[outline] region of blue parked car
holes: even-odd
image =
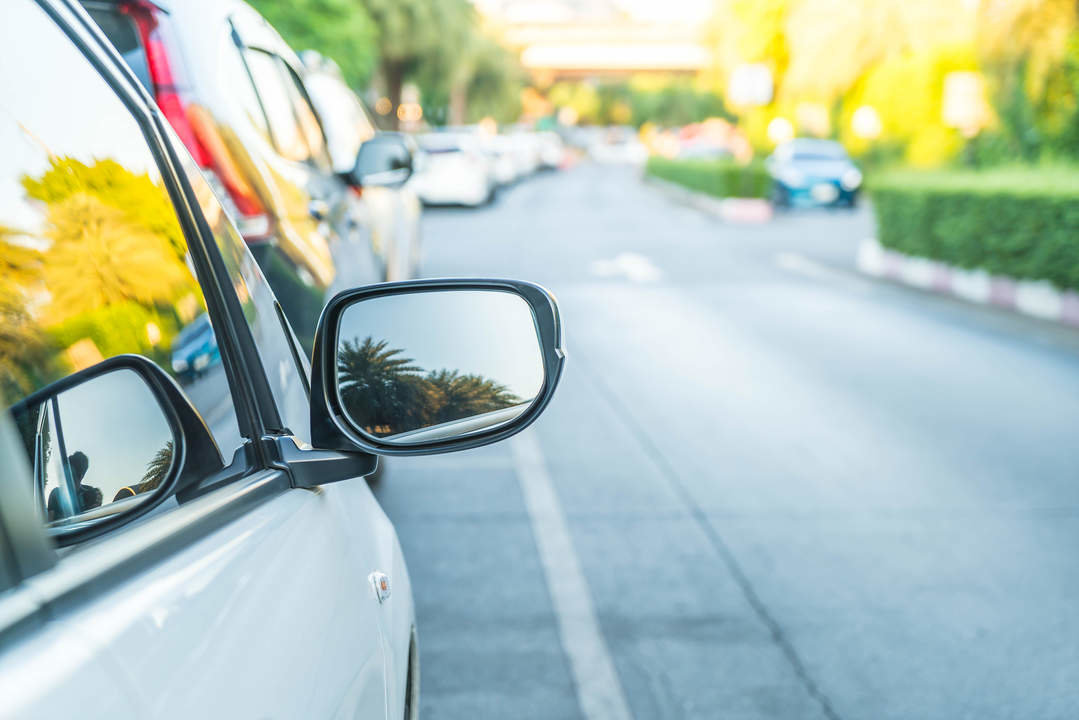
[[[220,362],[220,353],[216,339],[207,314],[203,313],[180,331],[173,340],[171,348],[171,363],[173,371],[178,377],[190,380],[198,377],[209,368]]]
[[[766,161],[766,166],[773,179],[772,202],[778,207],[840,206],[855,207],[863,179],[862,173],[854,164],[843,147],[838,142],[827,140],[799,138],[779,145],[774,152]]]

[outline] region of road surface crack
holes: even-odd
[[[691,516],[721,559],[752,610],[768,631],[772,640],[809,696],[817,702],[823,714],[830,720],[842,720],[829,699],[809,672],[804,662],[782,627],[755,590],[754,586],[729,546],[708,519],[704,511],[695,500],[671,463],[621,400],[582,359],[579,350],[574,352],[574,364],[582,369],[598,392],[623,420],[625,425],[688,509]]]

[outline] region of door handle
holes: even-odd
[[[319,199],[314,199],[309,202],[308,209],[310,216],[316,220],[321,221],[325,220],[329,214],[329,206],[326,201]]]

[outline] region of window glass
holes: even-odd
[[[286,83],[277,59],[272,55],[259,50],[249,49],[244,52],[245,58],[268,121],[273,144],[282,156],[292,161],[303,162],[310,160],[311,152],[298,119],[293,110],[291,91]]]
[[[5,408],[74,372],[90,368],[115,355],[132,353],[151,359],[175,378],[205,419],[227,463],[242,442],[232,399],[201,288],[193,272],[184,235],[153,155],[135,119],[90,63],[34,3],[18,0],[5,4],[5,21],[0,26],[0,43],[12,57],[36,57],[33,73],[16,63],[0,64],[0,147],[5,148],[0,173],[0,393]],[[55,431],[55,416],[43,417],[28,430],[21,426],[30,462],[38,449],[37,471],[50,495],[78,448],[52,448],[64,437],[89,443],[115,414],[137,419],[145,408],[128,407],[153,395],[105,393],[94,403],[69,390],[70,412],[57,408],[65,423],[62,438]],[[115,453],[99,447],[90,460],[95,477],[123,457],[152,458],[161,449],[158,437],[144,443],[117,428]],[[102,486],[111,501],[116,489],[143,482],[142,472],[129,478],[117,470]]]

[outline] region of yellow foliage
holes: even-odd
[[[921,166],[937,165],[947,161],[962,147],[961,139],[956,131],[945,126],[942,117],[942,106],[944,78],[949,72],[977,69],[974,48],[968,45],[893,56],[870,69],[853,92],[845,100],[841,123],[841,138],[855,153],[868,149],[869,142],[855,136],[851,129],[851,116],[859,106],[868,105],[876,110],[882,121],[880,141],[901,143],[907,146],[907,160]]]
[[[131,220],[122,210],[106,204],[96,196],[82,192],[76,192],[48,207],[48,225],[45,235],[51,243],[45,254],[43,277],[52,297],[47,309],[49,323],[58,323],[84,312],[130,300],[146,305],[167,303],[178,291],[193,284],[193,279],[185,264],[178,258],[167,237]]]
[[[548,100],[556,107],[569,107],[575,111],[580,122],[585,123],[595,123],[599,121],[600,99],[595,88],[585,83],[576,83],[563,82],[553,85],[548,94]]]

